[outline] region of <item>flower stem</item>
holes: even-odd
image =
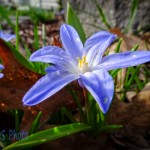
[[[87,96],[87,92],[86,88],[83,88],[83,93],[85,101],[85,106],[86,120],[88,124],[89,122],[89,108]]]

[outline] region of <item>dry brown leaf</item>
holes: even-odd
[[[67,88],[62,89],[62,90],[38,105],[37,105],[33,107],[27,107],[23,106],[22,99],[25,94],[32,86],[32,85],[42,76],[38,74],[31,71],[27,69],[19,63],[18,62],[14,57],[11,52],[8,46],[0,39],[0,57],[2,60],[5,67],[4,71],[3,69],[4,76],[0,81],[0,110],[2,111],[6,111],[12,109],[19,109],[24,110],[24,116],[22,121],[21,128],[27,132],[30,127],[32,123],[32,122],[39,111],[42,111],[43,114],[41,120],[41,124],[45,123],[49,118],[52,113],[62,107],[66,107],[70,109],[74,109],[77,107],[73,100],[73,98]],[[71,84],[74,88],[76,92],[81,100],[82,102],[82,90],[78,85],[76,82]]]

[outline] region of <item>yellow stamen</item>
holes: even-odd
[[[81,67],[86,64],[87,66],[88,62],[86,60],[86,56],[85,55],[81,58],[83,59],[78,58],[78,67]]]
[[[85,55],[81,58],[83,59],[78,58],[78,67],[82,73],[86,72],[88,69],[88,62],[86,60],[86,55]]]

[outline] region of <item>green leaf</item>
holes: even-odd
[[[19,11],[17,11],[16,14],[16,25],[15,29],[16,27],[16,33],[15,31],[16,35],[16,50],[19,50]]]
[[[101,7],[98,3],[97,0],[94,0],[95,3],[98,11],[99,11],[99,14],[101,18],[101,20],[105,25],[107,28],[108,29],[112,28],[111,27],[106,18],[106,16],[103,11]]]
[[[116,53],[118,53],[120,50],[121,44],[123,39],[122,38],[120,39],[119,40],[116,47],[115,52]]]
[[[9,13],[6,8],[1,5],[0,6],[0,13],[2,16],[7,22],[11,27],[14,31],[15,29],[15,25],[14,24],[9,17],[10,14]]]
[[[31,70],[34,71],[34,65],[30,62],[18,51],[13,47],[11,43],[7,42],[5,42],[6,44],[10,49],[14,56],[22,65]]]
[[[38,129],[40,121],[42,114],[42,112],[40,111],[33,122],[31,128],[29,132],[29,135],[35,133]]]
[[[141,90],[142,90],[144,86],[144,83],[141,81],[140,80],[137,75],[135,78],[135,80],[140,91]]]
[[[125,33],[128,33],[130,30],[132,26],[135,19],[136,14],[138,6],[138,4],[139,0],[132,0],[131,6],[130,17],[127,25],[125,29]]]
[[[86,39],[86,37],[82,26],[76,14],[73,9],[69,4],[68,2],[67,5],[67,11],[66,22],[70,25],[74,27],[78,33],[82,42],[84,43]]]
[[[132,75],[126,85],[125,85],[127,88],[131,86],[132,83],[135,79],[137,75],[138,74],[141,67],[141,65],[137,66],[136,68],[132,67]]]
[[[75,133],[82,131],[90,130],[92,128],[86,124],[82,123],[72,123],[74,124],[65,125],[57,127],[56,127],[42,131],[39,132],[31,135],[26,138],[23,139],[4,148],[3,150],[14,150],[23,149],[31,147],[38,145],[54,140],[67,136],[68,136]]]
[[[95,131],[96,129],[97,131],[97,121],[98,123],[97,118],[97,109],[96,105],[97,105],[96,101],[93,99],[92,99],[90,107],[89,119],[89,123]]]
[[[74,116],[67,108],[63,107],[61,109],[62,114],[66,116],[71,122],[72,123],[78,122],[74,119],[76,118]]]
[[[99,130],[101,132],[110,131],[111,130],[115,130],[119,129],[123,127],[123,125],[104,125],[106,126],[102,126]]]
[[[139,45],[140,44],[136,44],[136,46],[135,44],[131,50],[133,51],[136,51],[138,49]]]
[[[70,85],[67,86],[68,90],[72,96],[74,101],[78,108],[79,109],[80,117],[81,118],[84,120],[86,120],[86,117],[84,111],[82,107],[81,102],[75,91],[72,89]]]
[[[114,78],[115,78],[121,69],[119,69],[121,68],[110,71],[110,75]]]

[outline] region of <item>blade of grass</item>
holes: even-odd
[[[136,14],[138,6],[138,4],[139,0],[132,0],[131,5],[130,15],[128,23],[125,29],[125,33],[128,33],[130,31],[135,19]]]
[[[0,6],[0,12],[3,18],[4,18],[14,31],[15,31],[15,25],[14,24],[9,17],[9,14],[6,8],[1,5]]]
[[[115,69],[117,70],[112,70],[110,73],[110,74],[114,79],[116,77],[118,73],[121,69]]]
[[[141,90],[143,89],[143,85],[137,76],[136,75],[135,80],[140,91]]]
[[[70,123],[74,123],[77,122],[71,112],[66,109],[68,108],[63,107],[61,110],[64,115],[68,117],[67,118],[72,122]]]
[[[128,69],[127,67],[127,70],[125,78],[125,84],[126,86],[129,79],[129,77],[133,70],[132,71],[133,67],[129,67]],[[135,44],[131,50],[132,51],[136,51],[138,49],[139,45],[140,44],[136,44],[136,46]]]
[[[69,91],[72,96],[75,103],[75,105],[76,103],[79,110],[80,116],[80,117],[84,119],[85,121],[86,119],[86,117],[84,111],[83,111],[81,103],[78,97],[75,92],[74,90],[73,92],[73,88],[72,90],[69,84],[67,87]]]
[[[105,16],[104,12],[101,7],[98,3],[97,0],[93,0],[96,5],[97,9],[99,12],[100,17],[102,22],[104,23],[108,30],[109,29],[111,28],[111,27],[106,18],[106,14]]]
[[[101,124],[103,125],[105,122],[105,116],[101,110],[100,111]]]
[[[143,66],[143,68],[145,72],[145,76],[148,76],[146,77],[150,76],[150,71],[148,67],[147,66]],[[146,79],[147,81],[147,78]]]
[[[25,53],[26,51],[26,56],[27,60],[31,55],[31,52],[28,47],[27,44],[23,44],[24,45]]]
[[[90,124],[94,130],[97,130],[97,109],[96,105],[97,105],[95,100],[93,98],[90,106],[89,122],[89,126]]]
[[[42,36],[43,46],[47,45],[46,44],[46,35],[45,30],[46,32],[45,28],[45,24],[42,24]]]
[[[119,40],[116,47],[115,52],[116,53],[118,53],[120,50],[121,44],[123,40],[122,38],[120,39]]]
[[[111,130],[116,130],[124,127],[122,126],[124,125],[105,125],[107,126],[102,126],[99,130],[99,132],[103,132],[107,131],[107,132]]]
[[[30,135],[36,132],[39,126],[40,121],[42,114],[42,112],[40,111],[33,122],[30,130],[28,135]]]
[[[120,39],[119,40],[116,47],[115,52],[116,53],[118,53],[120,50],[121,44],[123,39],[122,38]],[[110,71],[111,76],[114,78],[116,77],[118,73],[121,69],[118,69]]]
[[[137,66],[134,70],[133,66],[132,69],[131,72],[132,70],[132,75],[129,80],[125,86],[125,87],[129,88],[127,87],[131,87],[130,86],[135,79],[135,78],[139,72],[139,71],[141,67],[141,65]]]
[[[35,71],[33,63],[28,61],[22,54],[13,47],[11,43],[7,42],[5,42],[6,44],[10,49],[16,59],[24,66],[29,69],[33,71]]]
[[[16,49],[18,52],[19,48],[19,11],[17,11],[16,14],[16,24],[15,28],[16,40]]]
[[[136,51],[138,49],[139,45],[140,44],[135,44],[133,48],[132,47],[131,51]]]

